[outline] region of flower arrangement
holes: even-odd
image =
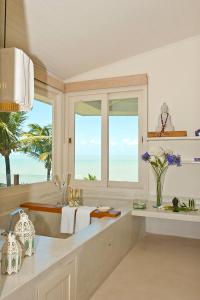
[[[142,156],[142,160],[149,163],[151,166],[156,179],[156,207],[160,207],[162,204],[162,191],[164,180],[164,176],[169,166],[176,165],[177,167],[181,166],[181,157],[182,156],[173,154],[173,151],[169,150],[164,150],[163,148],[159,148],[159,149],[152,150],[148,152],[145,152]]]

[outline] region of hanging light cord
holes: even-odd
[[[5,9],[4,14],[5,12],[4,21],[4,48],[6,48],[6,32],[7,18],[7,0],[5,0]]]

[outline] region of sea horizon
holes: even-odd
[[[19,174],[19,178],[20,184],[24,184],[38,182],[42,182],[47,181],[47,171],[44,166],[44,163],[21,153],[13,153],[10,160],[11,166],[11,181],[13,185],[14,174]],[[127,181],[138,182],[138,156],[113,155],[110,159],[110,180],[115,181]],[[91,155],[81,155],[76,161],[75,167],[76,179],[84,179],[84,177],[88,177],[88,173],[89,174],[96,176],[97,180],[101,180],[101,161],[99,156]],[[3,157],[0,157],[0,184],[6,184],[5,165]]]

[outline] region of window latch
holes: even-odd
[[[69,144],[73,143],[72,142],[72,138],[69,138],[68,141]]]

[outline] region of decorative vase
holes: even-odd
[[[15,233],[18,238],[23,245],[24,247],[24,255],[31,256],[34,252],[34,246],[35,232],[34,227],[32,223],[29,219],[28,215],[22,210],[20,212],[20,218],[18,222],[16,224],[14,230]]]
[[[158,208],[162,206],[162,200],[163,202],[162,194],[164,183],[165,176],[166,172],[166,170],[160,174],[157,174],[154,170],[154,174],[156,186],[156,203],[155,207]]]
[[[2,248],[1,267],[1,273],[3,274],[7,274],[11,275],[12,273],[16,273],[20,271],[22,260],[22,248],[20,244],[17,240],[13,232],[10,232],[7,237],[5,242]]]
[[[81,204],[81,193],[82,193],[80,189],[73,189],[70,187],[69,186],[68,193],[68,205],[71,207],[79,207]]]

